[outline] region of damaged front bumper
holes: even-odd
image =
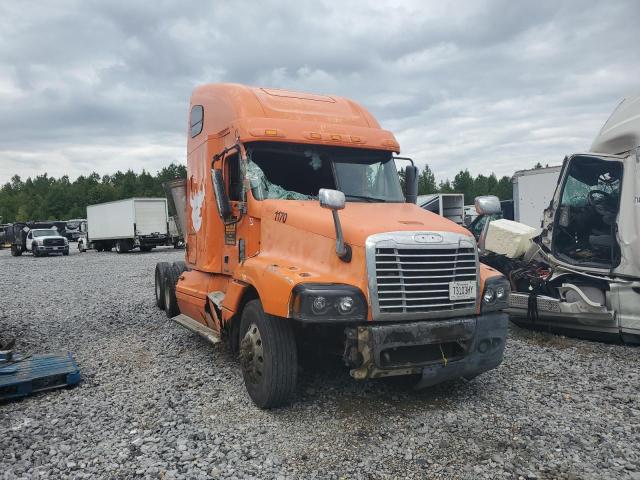
[[[376,378],[400,375],[421,374],[422,378],[416,388],[427,387],[453,378],[464,377],[469,379],[496,367],[502,362],[507,332],[508,316],[500,311],[479,316],[392,324],[383,324],[355,327],[346,329],[347,340],[344,357],[346,362],[351,368],[350,373],[356,379]]]

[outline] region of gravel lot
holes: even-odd
[[[356,383],[337,362],[303,370],[296,400],[290,407],[268,412],[256,409],[245,392],[238,364],[225,345],[213,346],[168,320],[153,304],[153,270],[157,261],[180,260],[183,252],[165,248],[147,254],[79,253],[74,249],[69,257],[34,258],[30,255],[14,258],[0,250],[0,332],[16,336],[20,353],[40,353],[70,350],[76,355],[84,380],[77,388],[37,394],[22,401],[0,404],[0,479],[25,478],[447,478],[640,478],[640,375],[637,348],[606,345],[529,332],[512,326],[504,365],[472,382],[457,381],[414,393],[407,381],[385,380]]]

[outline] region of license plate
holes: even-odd
[[[53,246],[54,250],[58,250],[60,248],[58,247],[54,247]]]
[[[457,300],[476,299],[476,281],[455,281],[449,283],[449,300]]]

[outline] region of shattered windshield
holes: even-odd
[[[394,160],[389,152],[350,148],[263,143],[253,145],[247,148],[247,174],[254,198],[259,200],[272,199],[306,200],[316,198],[320,188],[338,189],[345,194],[347,201],[366,202],[405,202]]]
[[[616,225],[619,209],[623,168],[621,163],[588,156],[576,156],[570,162],[564,184],[553,231],[553,252],[567,262],[603,266],[618,265],[620,250],[616,234]]]

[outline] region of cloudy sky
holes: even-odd
[[[45,173],[74,177],[96,171],[101,174],[127,169],[156,171],[169,162],[185,162],[185,129],[189,95],[194,85],[207,82],[235,82],[349,96],[365,105],[399,139],[403,153],[431,166],[438,178],[452,177],[461,167],[476,173],[512,174],[514,170],[533,166],[536,162],[558,164],[567,153],[585,149],[622,96],[640,90],[640,4],[637,0],[605,2],[540,1],[359,1],[197,1],[86,1],[2,2],[0,9],[0,184],[16,173],[24,177]]]

